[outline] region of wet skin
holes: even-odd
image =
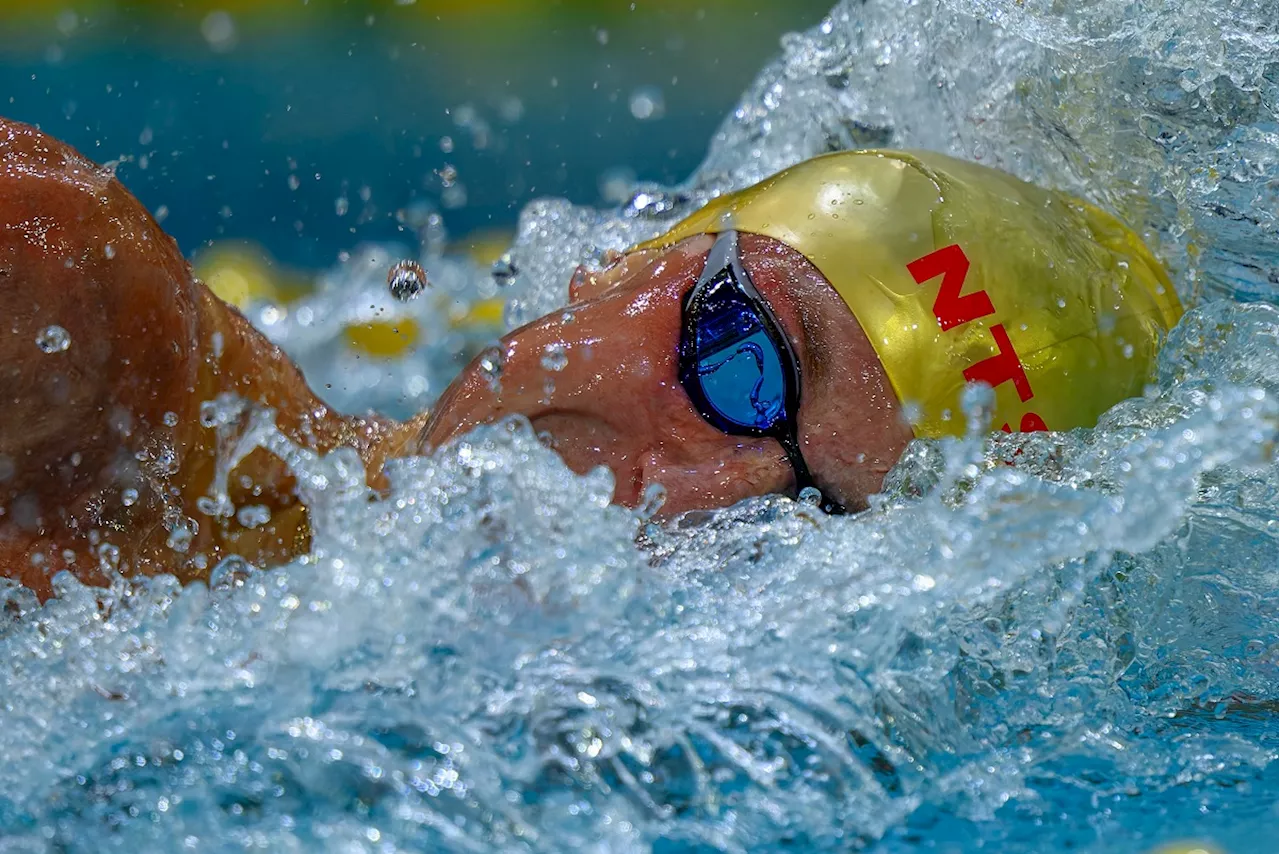
[[[697,280],[713,239],[703,234],[665,251],[632,252],[597,274],[579,270],[570,284],[571,305],[503,337],[504,371],[496,392],[477,363],[466,368],[431,413],[403,423],[337,414],[321,403],[286,356],[193,277],[175,244],[116,179],[63,144],[29,127],[0,119],[0,505],[0,572],[48,597],[52,574],[67,568],[88,583],[106,583],[115,564],[124,574],[166,572],[194,580],[229,553],[269,566],[307,549],[306,509],[296,501],[289,472],[279,460],[258,449],[228,479],[234,504],[267,504],[272,521],[254,529],[200,512],[195,502],[209,492],[218,453],[216,432],[200,423],[201,404],[227,392],[276,410],[281,431],[298,445],[326,452],[344,444],[357,449],[376,488],[386,457],[429,450],[481,423],[516,413],[527,415],[575,472],[607,464],[616,474],[615,502],[634,506],[651,482],[666,487],[665,514],[723,506],[749,496],[792,489],[793,474],[777,441],[726,436],[699,418],[675,376],[681,299]],[[795,347],[803,372],[799,441],[822,491],[852,507],[862,506],[911,437],[883,370],[860,327],[833,289],[802,256],[770,238],[744,234],[740,243],[744,265]],[[70,346],[47,354],[35,342],[53,324],[68,331]],[[542,367],[543,356],[553,343],[563,347],[569,362],[557,373]],[[173,523],[187,518],[191,541],[173,541]]]

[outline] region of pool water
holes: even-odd
[[[703,200],[823,151],[868,144],[950,151],[1086,195],[1139,227],[1168,265],[1190,313],[1171,334],[1149,393],[1111,409],[1096,429],[915,443],[865,514],[837,518],[779,496],[658,524],[651,513],[610,506],[611,474],[574,475],[518,420],[482,428],[433,455],[392,462],[390,494],[371,499],[353,454],[318,457],[288,445],[263,413],[250,436],[291,463],[313,515],[313,553],[269,573],[226,561],[203,586],[156,578],[100,596],[68,579],[46,607],[10,587],[0,637],[4,692],[0,713],[0,851],[744,851],[1139,852],[1189,837],[1231,852],[1270,851],[1277,838],[1277,430],[1277,9],[1265,2],[1085,2],[842,2],[813,30],[787,37],[712,139],[706,161],[679,187],[640,186],[620,209],[595,210],[549,200],[528,205],[500,275],[426,247],[358,246],[301,301],[253,307],[254,322],[298,358],[315,386],[339,406],[411,409],[428,403],[493,333],[449,320],[484,299],[504,299],[508,326],[557,307],[572,266],[658,233]],[[343,329],[369,313],[416,323],[419,342],[392,363],[355,357]],[[412,253],[434,284],[419,300],[399,304],[386,293],[386,269]],[[980,424],[985,400],[972,394],[969,416]]]

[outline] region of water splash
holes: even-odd
[[[229,839],[273,848],[342,849],[360,841],[413,850],[714,848],[733,852],[788,845],[835,851],[857,840],[904,841],[939,822],[1002,830],[1008,850],[1036,850],[1079,834],[1087,819],[1046,830],[1041,819],[1084,797],[1122,805],[1235,781],[1265,790],[1264,770],[1275,760],[1276,337],[1258,334],[1246,355],[1193,331],[1173,342],[1159,393],[1113,410],[1100,430],[920,443],[898,468],[876,508],[853,518],[825,517],[813,507],[773,497],[659,526],[610,504],[611,475],[573,476],[519,420],[483,429],[433,456],[394,462],[390,495],[372,501],[353,454],[320,458],[291,446],[263,419],[256,440],[291,463],[314,515],[313,554],[267,574],[228,561],[207,588],[158,579],[112,593],[105,615],[91,592],[61,577],[62,598],[41,609],[15,589],[0,642],[7,665],[0,809],[7,826],[73,850],[91,827],[96,851]],[[1185,330],[1277,323],[1274,308],[1221,305],[1193,315]],[[1133,809],[1115,830],[1131,851],[1151,830]]]

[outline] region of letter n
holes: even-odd
[[[933,311],[942,330],[946,331],[972,320],[994,313],[995,309],[987,293],[983,290],[965,295],[961,293],[970,264],[961,247],[956,243],[939,249],[908,264],[907,268],[917,283],[922,284],[935,277],[942,275],[942,281],[933,305]]]

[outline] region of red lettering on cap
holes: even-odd
[[[1019,431],[1025,433],[1029,432],[1046,431],[1049,429],[1041,416],[1033,412],[1027,412],[1022,417],[1020,422]],[[1010,425],[1006,422],[999,428],[1008,434],[1012,432]]]
[[[908,264],[907,268],[917,283],[922,284],[931,279],[941,275],[942,281],[933,305],[933,311],[942,330],[946,331],[975,319],[992,314],[995,310],[991,300],[984,289],[962,296],[961,292],[970,266],[970,261],[957,243],[939,249]]]
[[[963,373],[966,380],[973,382],[983,382],[994,388],[1007,381],[1013,382],[1021,400],[1025,402],[1034,396],[1029,380],[1002,324],[997,324],[988,328],[997,342],[998,353],[965,369]]]

